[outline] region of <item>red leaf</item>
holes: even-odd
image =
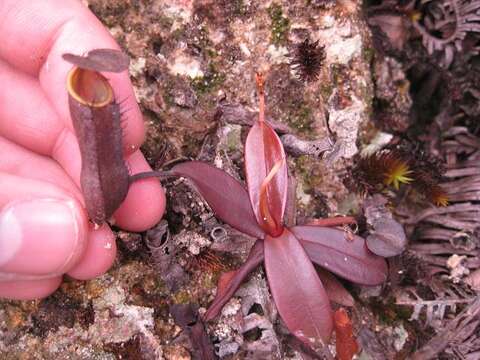
[[[327,271],[323,269],[317,269],[318,274],[326,291],[328,297],[331,301],[344,306],[350,307],[354,307],[354,300],[352,296],[336,278],[336,277]]]
[[[246,176],[250,200],[258,222],[263,229],[272,236],[277,236],[281,234],[283,223],[283,216],[286,204],[288,179],[287,172],[287,168],[283,146],[278,136],[269,124],[264,121],[264,103],[263,84],[259,84],[260,110],[259,121],[253,125],[248,134],[245,146],[245,160]],[[268,182],[266,190],[264,194],[271,219],[265,219],[265,216],[261,214],[260,205],[262,191],[261,190],[267,176],[276,165],[279,167],[272,179]]]
[[[223,307],[234,294],[249,274],[264,261],[264,252],[262,240],[257,240],[251,250],[246,261],[239,269],[222,274],[217,285],[217,292],[214,300],[207,311],[204,315],[205,321],[209,321],[217,316]]]
[[[370,252],[366,246],[364,238],[354,235],[347,238],[345,232],[337,229],[312,226],[297,226],[290,229],[293,233],[300,241],[311,260],[322,267],[327,269],[337,275],[356,283],[366,285],[378,285],[385,281],[387,277],[387,266],[384,259]]]
[[[330,337],[333,325],[330,304],[327,295],[314,267],[303,248],[295,236],[286,227],[280,237],[275,238],[267,235],[264,242],[265,260],[265,266],[268,280],[275,303],[282,318],[291,333],[314,349],[318,349],[327,343]]]
[[[179,164],[175,166],[171,169],[171,173],[178,176],[184,176],[191,180],[193,184],[212,209],[217,217],[234,228],[244,233],[256,238],[263,238],[265,234],[258,224],[250,204],[247,192],[241,183],[220,169],[203,162],[192,161]]]
[[[340,308],[334,314],[334,321],[336,337],[336,344],[337,360],[351,360],[355,354],[359,351],[359,347],[353,334],[353,328],[352,323],[347,313],[344,309]]]

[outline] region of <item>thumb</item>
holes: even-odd
[[[88,229],[88,221],[80,204],[61,189],[51,183],[0,173],[0,224],[0,281],[25,280],[31,280],[57,277],[72,268],[78,261],[83,253],[86,246]]]

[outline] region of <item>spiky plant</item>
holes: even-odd
[[[290,56],[291,60],[290,64],[302,81],[311,82],[317,80],[322,66],[325,59],[325,53],[324,46],[319,46],[319,41],[311,42],[307,37],[302,43],[297,44]]]
[[[408,160],[397,151],[391,150],[382,150],[367,156],[361,159],[355,171],[360,177],[363,182],[367,184],[367,187],[376,187],[381,184],[388,186],[392,186],[396,189],[399,189],[400,184],[409,184],[413,180],[410,176],[412,173]]]

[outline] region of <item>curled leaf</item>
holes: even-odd
[[[195,161],[178,164],[172,168],[170,172],[175,175],[186,177],[192,182],[195,187],[212,209],[217,217],[234,228],[244,233],[256,238],[263,238],[265,234],[257,222],[249,200],[247,191],[241,183],[223,171],[213,166],[206,163]]]
[[[262,183],[260,190],[259,201],[259,213],[264,222],[268,227],[270,229],[269,233],[274,234],[282,228],[282,224],[277,223],[277,221],[272,216],[268,200],[268,196],[267,193],[269,184],[272,180],[283,164],[284,160],[282,159],[276,163]]]
[[[82,160],[81,177],[80,181],[89,217],[95,223],[100,224],[109,219],[124,199],[128,191],[129,183],[129,173],[123,157],[122,142],[122,132],[120,124],[120,109],[114,98],[113,90],[105,77],[96,71],[76,67],[70,71],[67,81],[67,87],[69,95],[69,107],[73,125],[78,139]]]
[[[67,53],[62,55],[63,59],[83,69],[86,69],[98,72],[113,72],[117,73],[128,69],[130,59],[128,56],[119,50],[109,49],[95,49],[88,52],[86,56],[81,56]]]
[[[217,285],[217,292],[214,300],[207,311],[204,315],[205,321],[209,321],[218,315],[225,304],[227,303],[250,273],[263,262],[264,256],[263,242],[261,240],[257,240],[251,250],[246,261],[242,265],[241,267],[236,270],[222,274]]]
[[[291,229],[292,233],[298,238],[311,260],[315,263],[339,276],[359,284],[368,285],[378,285],[385,281],[387,277],[387,266],[385,260],[369,251],[365,244],[365,240],[358,236],[354,235],[347,238],[345,232],[337,229],[312,226],[296,226]]]
[[[283,146],[278,136],[272,128],[264,119],[264,105],[263,80],[259,80],[259,88],[260,108],[259,121],[253,125],[248,134],[245,146],[245,163],[248,191],[253,210],[260,225],[266,232],[273,236],[281,235],[283,223],[283,215],[285,210],[287,194],[288,179],[286,162],[283,160],[286,158]],[[271,218],[267,219],[263,216],[260,207],[262,185],[269,174],[280,161],[281,164],[272,179],[268,182],[267,186],[265,199]]]
[[[275,238],[267,235],[264,241],[265,265],[268,281],[275,303],[282,318],[290,332],[302,341],[314,349],[320,349],[328,342],[333,327],[330,303],[324,288],[307,254],[293,233],[286,228],[280,236]]]
[[[355,354],[359,351],[359,347],[355,338],[353,334],[353,328],[352,323],[346,311],[342,308],[341,308],[334,312],[334,324],[336,336],[336,344],[337,360],[351,360]]]

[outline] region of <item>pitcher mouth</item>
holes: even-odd
[[[75,100],[84,105],[92,107],[102,107],[107,105],[112,102],[114,97],[112,88],[105,77],[97,71],[75,67],[69,72],[67,79],[67,88],[68,92]]]

